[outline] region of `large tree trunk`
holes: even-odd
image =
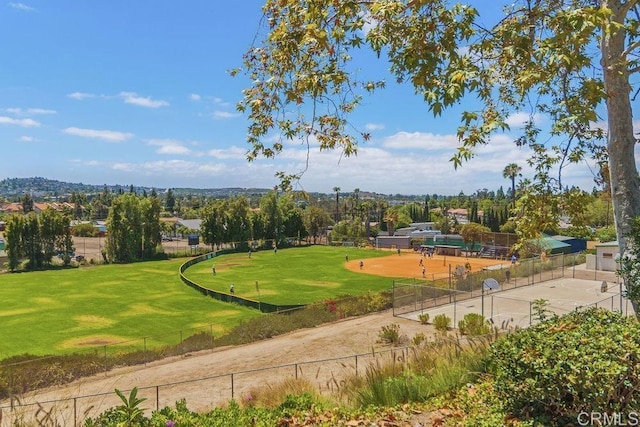
[[[630,97],[631,87],[629,83],[629,75],[628,64],[623,54],[625,47],[625,31],[621,30],[610,34],[604,33],[602,43],[602,63],[607,101],[608,139],[607,143],[612,197],[616,228],[621,256],[630,246],[631,242],[627,237],[630,231],[632,219],[640,214],[640,184],[635,159],[634,150],[636,142],[633,130],[633,121]],[[603,0],[603,5],[609,7],[613,12],[612,20],[622,24],[626,14],[621,0]],[[632,301],[635,309],[636,302]]]

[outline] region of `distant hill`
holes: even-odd
[[[116,193],[121,191],[129,193],[131,185],[101,185],[65,182],[41,177],[30,177],[26,178],[6,178],[0,181],[0,199],[6,199],[10,201],[19,201],[26,193],[30,193],[35,200],[56,200],[60,198],[66,198],[74,192],[86,194],[89,198],[103,191],[105,187],[111,192]],[[235,196],[243,196],[252,199],[261,197],[273,188],[246,188],[238,187],[216,188],[188,188],[170,187],[176,197],[192,196],[210,198],[223,198]],[[424,196],[418,195],[384,194],[366,191],[360,191],[360,199],[387,199],[391,205],[404,203],[412,201],[424,202]],[[169,187],[159,187],[139,186],[133,185],[134,191],[138,194],[145,192],[149,194],[154,189],[159,195],[163,195]],[[309,192],[308,195],[313,199],[318,198],[335,200],[335,193],[329,193]],[[349,191],[341,191],[341,197],[347,197],[353,194]]]
[[[34,198],[43,199],[65,197],[74,192],[83,193],[89,195],[96,194],[103,191],[105,187],[110,191],[116,193],[122,191],[126,192],[130,191],[130,186],[118,185],[99,185],[65,182],[39,177],[31,177],[29,178],[7,178],[0,181],[0,197],[10,199],[20,198],[26,193],[30,193]],[[266,193],[271,189],[249,188],[226,188],[208,189],[186,188],[171,188],[175,196],[190,195],[197,195],[209,197],[227,197],[237,195],[261,195]],[[139,194],[145,192],[150,193],[154,187],[134,186],[134,191]],[[168,188],[160,187],[155,187],[156,192],[160,194],[165,192]]]

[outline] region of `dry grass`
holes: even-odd
[[[276,408],[283,404],[289,396],[293,395],[297,396],[305,394],[313,396],[313,400],[323,400],[318,392],[317,387],[312,384],[311,381],[305,378],[294,378],[290,377],[278,382],[271,384],[267,384],[257,387],[252,388],[241,397],[241,406],[248,407],[253,407]]]

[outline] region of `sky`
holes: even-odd
[[[290,144],[277,159],[259,159],[251,163],[246,161],[248,120],[235,108],[249,82],[243,77],[230,77],[229,70],[239,66],[259,27],[261,0],[222,2],[207,0],[176,1],[156,0],[89,2],[82,0],[27,0],[0,3],[0,110],[0,179],[38,176],[62,181],[101,185],[137,185],[157,188],[180,187],[205,188],[242,187],[271,188],[278,184],[276,170],[296,172],[303,168],[307,151],[298,144]],[[400,86],[388,79],[388,89],[367,99],[353,119],[357,127],[371,133],[371,139],[360,146],[358,156],[345,158],[338,152],[320,152],[312,147],[309,167],[296,189],[329,193],[337,186],[346,192],[356,189],[388,194],[470,194],[480,189],[496,190],[511,185],[501,174],[507,164],[516,163],[523,168],[523,177],[533,177],[526,161],[529,151],[515,147],[512,134],[496,135],[489,145],[479,150],[476,158],[455,170],[450,160],[458,144],[455,133],[459,123],[459,112],[446,112],[436,119],[408,86]],[[594,187],[592,170],[583,164],[563,172],[563,182],[590,190]],[[386,64],[364,57],[362,67],[385,70]],[[517,130],[521,118],[514,114],[511,124]]]

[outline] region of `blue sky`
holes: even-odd
[[[260,159],[250,164],[245,160],[247,120],[234,109],[247,80],[229,77],[228,70],[241,65],[242,56],[257,31],[262,1],[256,0],[225,2],[198,0],[179,2],[162,0],[91,2],[81,0],[35,1],[0,3],[0,38],[5,41],[0,49],[0,146],[3,151],[0,178],[40,176],[65,181],[98,184],[142,185],[156,188],[177,187],[274,187],[276,170],[300,171],[306,152],[298,145],[290,145],[277,160]],[[369,98],[353,118],[356,125],[371,132],[372,140],[361,146],[358,157],[342,158],[338,152],[312,152],[310,166],[298,188],[329,193],[335,185],[346,191],[354,190],[409,194],[468,194],[483,188],[494,190],[510,183],[501,176],[505,165],[514,162],[522,166],[524,177],[532,175],[525,162],[528,152],[515,147],[511,135],[499,135],[471,161],[455,172],[449,161],[458,143],[455,137],[459,114],[447,112],[435,120],[410,88],[397,86],[389,79],[388,89]],[[591,190],[594,180],[585,165],[565,171],[564,181]],[[370,64],[366,58],[362,68],[384,69],[384,64]]]

